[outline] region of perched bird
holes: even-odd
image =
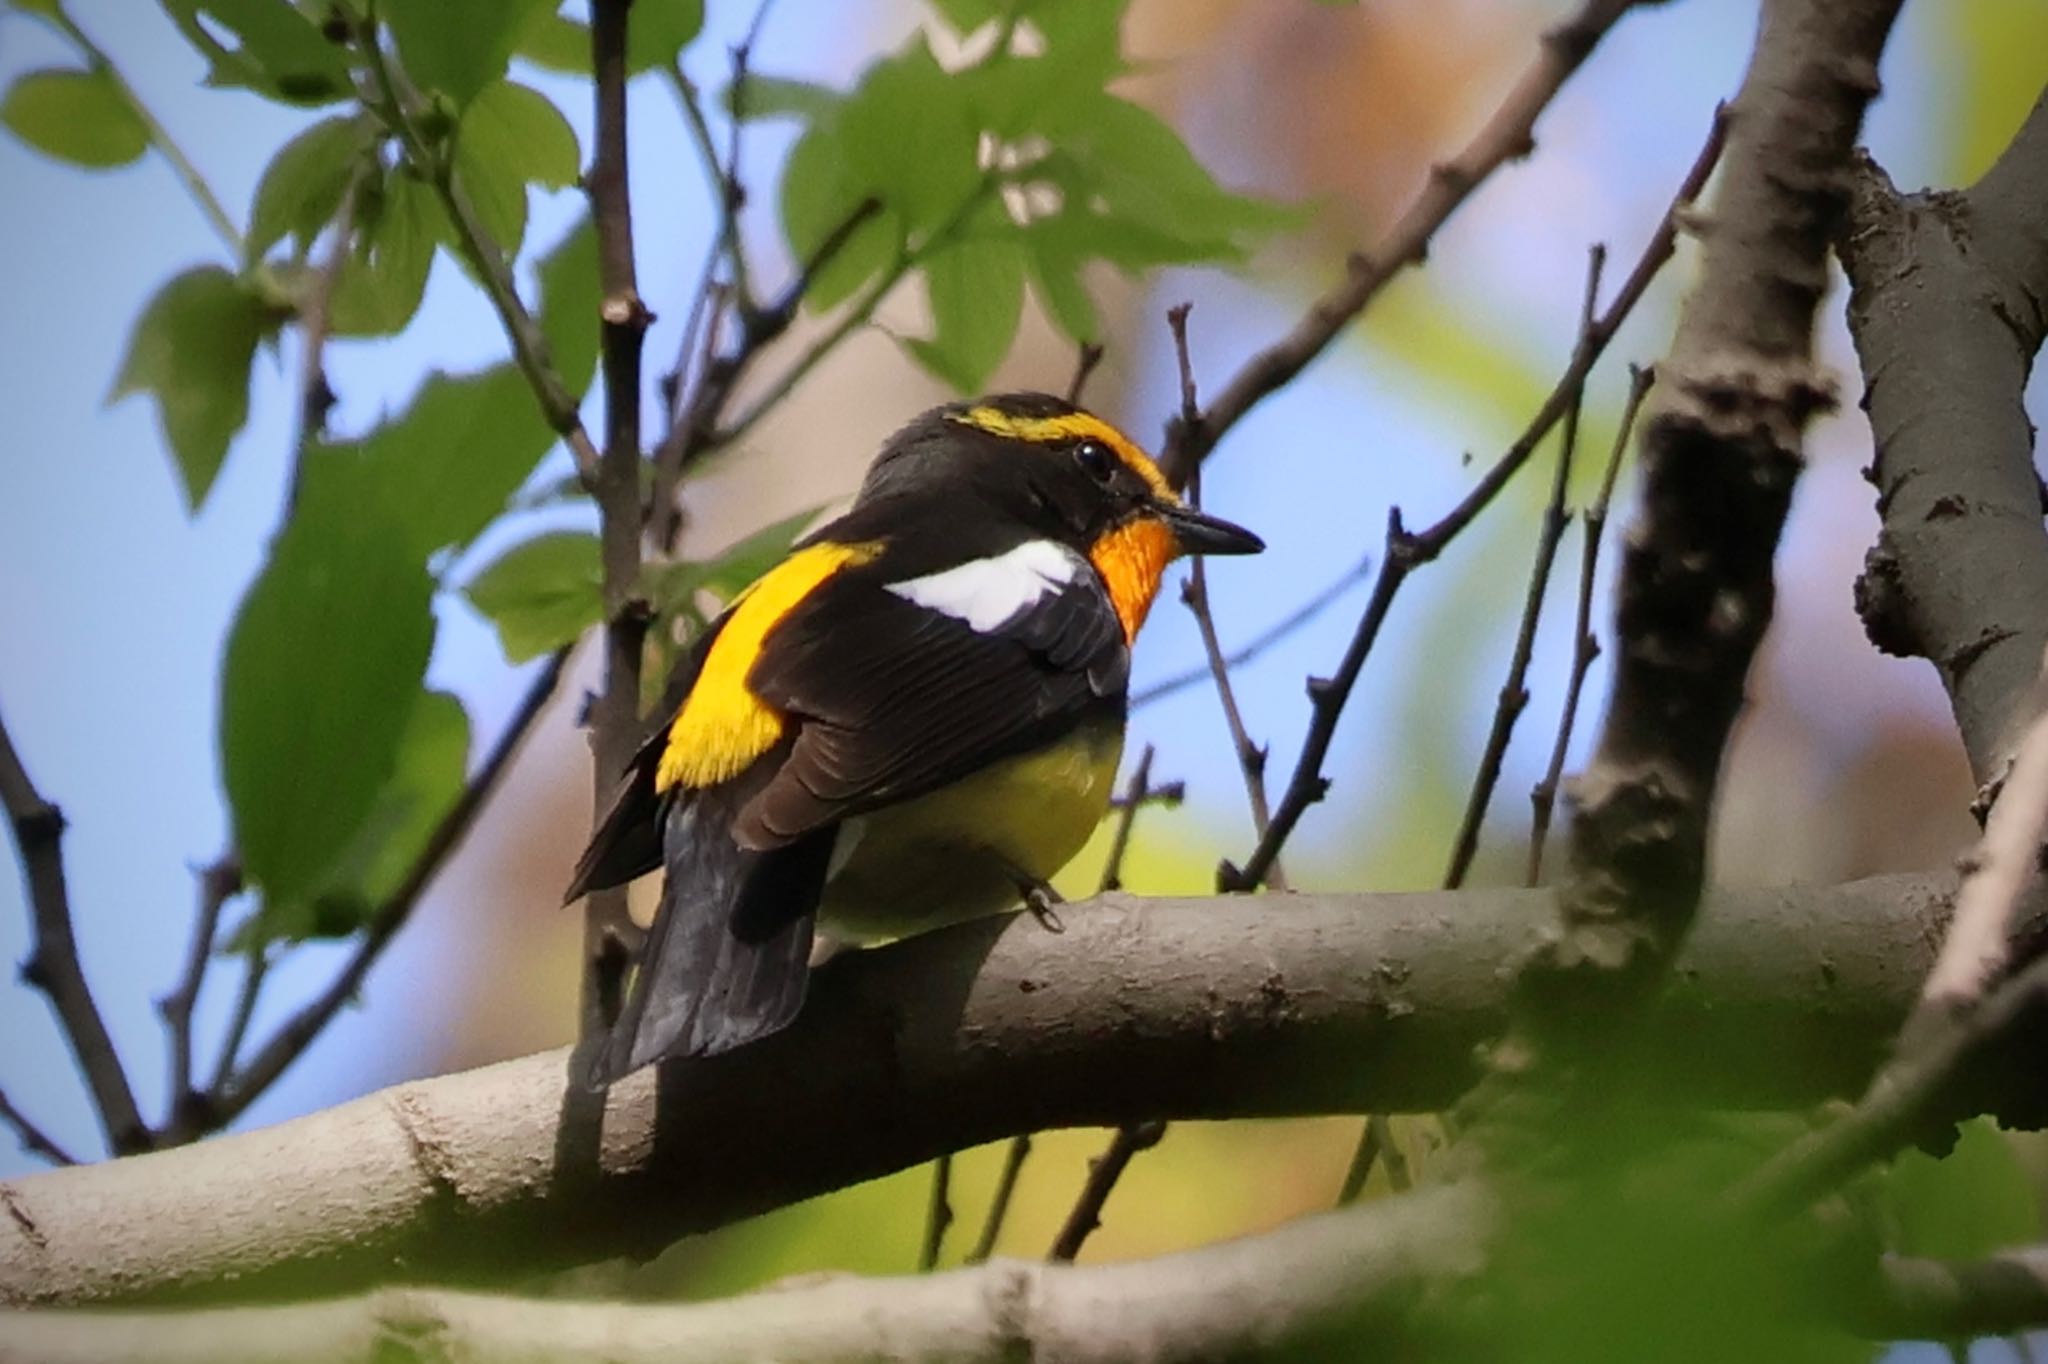
[[[1106,810],[1122,749],[1131,646],[1170,562],[1184,553],[1243,554],[1264,548],[1252,532],[1184,506],[1150,458],[1110,424],[1056,397],[1020,393],[934,409],[896,433],[874,461],[850,511],[805,538],[697,638],[669,688],[677,707],[640,750],[576,870],[568,899],[663,868],[661,901],[621,1016],[587,1077],[598,1087],[665,1056],[718,1054],[785,1027],[803,1002],[816,921],[838,938],[875,941],[1026,903],[1044,908],[1050,878],[1082,847]]]

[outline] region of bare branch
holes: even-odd
[[[593,492],[598,512],[605,625],[603,685],[589,716],[594,768],[593,818],[601,819],[643,733],[640,712],[642,659],[650,611],[638,598],[643,520],[641,481],[641,384],[644,335],[653,318],[638,292],[628,168],[627,41],[631,0],[590,0],[596,145],[584,177],[597,243],[606,432]],[[583,1035],[601,1034],[613,1022],[627,945],[637,938],[623,887],[592,892],[585,906],[580,999]]]
[[[1507,675],[1502,685],[1480,763],[1453,846],[1444,884],[1451,889],[1463,884],[1477,850],[1482,828],[1516,722],[1529,702],[1526,679],[1555,556],[1568,522],[1565,503],[1576,447],[1585,386],[1583,377],[1573,391],[1566,408],[1551,489],[1543,514],[1527,592]],[[1582,346],[1593,324],[1606,248],[1596,243],[1590,251],[1576,346]]]
[[[1442,1110],[1476,1077],[1475,1049],[1507,1021],[1512,970],[1555,924],[1550,893],[1505,889],[1396,895],[1285,895],[1140,901],[1118,896],[1066,908],[1066,933],[1046,934],[1027,916],[977,921],[836,959],[818,972],[804,1012],[788,1032],[723,1057],[632,1076],[608,1092],[601,1131],[583,1159],[562,1160],[563,1108],[573,1084],[566,1050],[406,1085],[312,1116],[129,1160],[28,1176],[0,1187],[39,1231],[37,1241],[0,1216],[0,1304],[350,1292],[386,1280],[394,1263],[436,1281],[486,1282],[622,1255],[650,1256],[679,1237],[1022,1131],[1146,1120]],[[1860,1089],[1880,1059],[1883,1038],[1909,1010],[1940,933],[1949,877],[1711,894],[1682,960],[1683,989],[1668,992],[1634,1031],[1648,1078],[1693,1106],[1789,1108]]]
[[[943,1247],[944,1237],[954,1218],[949,1196],[952,1165],[952,1152],[940,1154],[933,1163],[933,1175],[925,1225],[918,1263],[919,1272],[930,1272],[936,1267]]]
[[[0,1125],[13,1129],[24,1151],[39,1156],[55,1165],[70,1166],[78,1164],[76,1158],[46,1134],[42,1129],[15,1106],[4,1091],[0,1091]]]
[[[1315,620],[1370,574],[1373,560],[1365,558],[1347,568],[1342,574],[1237,649],[1224,655],[1225,667],[1236,669],[1254,661],[1267,650]],[[1212,669],[1206,662],[1171,675],[1131,694],[1130,707],[1134,711],[1187,688],[1213,679]]]
[[[178,1114],[194,1094],[192,1021],[194,1010],[214,951],[220,918],[226,902],[243,891],[242,869],[236,858],[227,854],[199,872],[199,900],[186,959],[177,985],[158,1005],[166,1027],[169,1051],[169,1111],[164,1122],[165,1136],[185,1125]]]
[[[2044,840],[2048,838],[2048,703],[2048,673],[2034,687],[2034,718],[2021,739],[2010,771],[1988,816],[1983,836],[1967,865],[1948,935],[1921,992],[1921,1009],[1942,1012],[1968,1009],[1982,996],[1985,986],[2005,973],[2009,959],[2008,939],[2024,894],[2038,880]]]
[[[1289,382],[1323,351],[1404,267],[1422,263],[1433,235],[1482,182],[1507,162],[1528,156],[1535,148],[1533,127],[1558,91],[1637,0],[1588,0],[1572,18],[1542,34],[1537,54],[1475,137],[1453,159],[1433,165],[1422,190],[1369,253],[1355,253],[1348,259],[1345,278],[1320,297],[1287,336],[1253,357],[1232,377],[1194,425],[1177,419],[1169,424],[1160,462],[1171,481],[1179,487],[1226,432],[1258,402]]]
[[[2030,716],[2023,704],[2048,638],[2048,541],[2024,395],[2048,318],[2048,223],[2042,220],[2040,185],[2048,178],[2048,92],[2042,96],[2003,155],[1968,191],[1901,195],[1867,154],[1852,165],[1850,215],[1837,247],[1851,284],[1848,317],[1859,358],[1875,451],[1872,472],[1883,527],[1857,585],[1857,606],[1873,644],[1887,653],[1928,658],[1939,671],[1980,788],[1995,787]]]
[[[848,1364],[885,1358],[913,1364],[992,1364],[1026,1358],[1050,1364],[1100,1364],[1141,1358],[1159,1364],[1256,1357],[1277,1347],[1323,1340],[1342,1326],[1347,1342],[1400,1342],[1416,1317],[1481,1268],[1478,1252],[1496,1216],[1490,1193],[1475,1180],[1339,1213],[1303,1219],[1276,1231],[1151,1260],[1083,1268],[1004,1261],[937,1275],[881,1279],[841,1276],[709,1304],[635,1304],[487,1297],[442,1290],[385,1289],[364,1297],[286,1306],[190,1312],[19,1312],[11,1314],[0,1358],[50,1364],[237,1364],[288,1358],[312,1364],[395,1364],[399,1361],[537,1359],[585,1364],[724,1364],[733,1359],[774,1359],[789,1364]]]
[[[986,1262],[992,1256],[1016,1188],[1022,1168],[1032,1149],[1032,1136],[1026,1133],[1014,1137],[1007,1147],[995,1190],[979,1236],[965,1258],[965,1263],[972,1265]]]
[[[1107,352],[1102,345],[1092,342],[1085,342],[1079,345],[1075,370],[1070,380],[1066,393],[1067,401],[1078,404],[1089,380]]]
[[[34,929],[30,956],[21,966],[21,979],[46,994],[91,1094],[110,1150],[122,1154],[149,1149],[154,1137],[140,1115],[129,1081],[83,973],[73,929],[61,843],[65,820],[58,807],[44,798],[27,774],[4,721],[0,718],[0,805],[7,812],[22,871]]]
[[[1122,1125],[1114,1134],[1104,1154],[1091,1162],[1089,1174],[1081,1194],[1070,1211],[1048,1254],[1048,1261],[1070,1264],[1077,1257],[1087,1238],[1100,1224],[1101,1212],[1129,1162],[1139,1153],[1156,1146],[1166,1133],[1166,1123],[1157,1119]]]
[[[1302,816],[1327,793],[1328,781],[1321,769],[1343,710],[1402,583],[1412,571],[1433,559],[1487,508],[1563,415],[1596,361],[1672,253],[1679,219],[1700,191],[1719,159],[1725,120],[1718,110],[1705,143],[1632,271],[1595,325],[1582,335],[1568,367],[1523,432],[1458,505],[1420,534],[1406,530],[1398,507],[1390,509],[1383,555],[1371,595],[1337,671],[1328,678],[1310,678],[1308,689],[1313,714],[1308,735],[1268,831],[1224,889],[1258,886]]]
[[[1182,585],[1182,600],[1195,618],[1236,759],[1246,788],[1255,839],[1264,839],[1269,829],[1271,817],[1264,777],[1268,750],[1251,739],[1232,687],[1209,597],[1204,556],[1192,557],[1189,575]],[[1187,321],[1191,305],[1184,302],[1169,309],[1167,315],[1178,362],[1181,394],[1180,419],[1186,429],[1200,429],[1201,417],[1187,331]],[[1190,505],[1201,507],[1200,468],[1193,471],[1186,485]],[[1288,889],[1284,872],[1276,859],[1265,879],[1274,890]],[[1219,868],[1219,885],[1230,873]]]
[[[1765,0],[1751,63],[1729,110],[1728,148],[1716,200],[1698,219],[1702,246],[1699,282],[1683,304],[1641,439],[1642,488],[1637,519],[1625,540],[1617,590],[1617,633],[1625,639],[1596,753],[1572,786],[1571,868],[1558,900],[1563,932],[1522,971],[1518,1036],[1499,1056],[1505,1078],[1535,1055],[1569,1055],[1599,1094],[1599,1060],[1625,1051],[1633,1012],[1656,986],[1685,933],[1703,884],[1707,831],[1728,734],[1742,706],[1749,666],[1774,608],[1773,558],[1802,461],[1802,430],[1832,399],[1812,357],[1814,318],[1828,281],[1827,254],[1846,202],[1844,170],[1877,78],[1877,67],[1900,0]]]
[[[1612,494],[1641,405],[1654,380],[1654,368],[1630,365],[1630,387],[1597,494],[1581,516],[1583,540],[1574,631],[1575,647],[1566,691],[1546,772],[1531,792],[1532,814],[1526,885],[1540,885],[1544,849],[1586,679],[1601,649],[1591,622],[1600,553]]]

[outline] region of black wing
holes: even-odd
[[[775,848],[851,815],[937,790],[994,761],[1042,746],[1094,713],[1123,711],[1128,675],[1128,646],[1106,590],[1084,560],[1073,577],[988,629],[897,596],[875,573],[851,573],[826,585],[774,629],[748,679],[755,694],[790,717],[796,739],[772,782],[740,812],[734,835],[747,847]]]

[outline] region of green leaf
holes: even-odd
[[[342,504],[373,504],[404,530],[415,556],[422,561],[445,547],[466,545],[500,513],[554,441],[537,408],[532,392],[515,366],[507,362],[470,375],[430,374],[408,408],[353,442],[321,447],[309,455],[303,466],[302,498]]]
[[[800,137],[786,161],[781,182],[781,207],[784,230],[794,257],[809,261],[829,235],[848,219],[863,201],[863,193],[849,178],[836,122],[822,121]],[[837,255],[812,277],[805,298],[806,306],[820,313],[837,305],[890,265],[903,245],[903,228],[899,216],[886,209],[869,217],[842,246]]]
[[[600,336],[600,296],[596,237],[591,222],[586,216],[553,249],[538,265],[541,294],[539,320],[554,366],[572,392],[583,392],[594,374]]]
[[[427,689],[418,695],[398,747],[394,770],[321,889],[306,901],[267,901],[239,948],[245,951],[263,941],[346,937],[361,929],[397,893],[441,821],[463,791],[470,735],[467,715],[457,698],[447,693]]]
[[[668,67],[701,31],[704,18],[704,0],[636,0],[629,12],[627,39],[628,72],[632,74]]]
[[[972,236],[936,252],[923,267],[935,332],[929,340],[911,340],[905,344],[925,367],[964,395],[979,392],[1011,346],[1021,317],[1026,258],[1015,232]]]
[[[305,249],[335,217],[350,180],[375,144],[375,129],[367,120],[352,116],[335,116],[317,122],[287,142],[272,159],[257,186],[246,243],[249,262],[260,261],[270,248],[290,234]]]
[[[17,80],[0,103],[0,120],[26,144],[54,158],[89,168],[108,168],[129,164],[143,156],[150,142],[147,128],[114,77],[104,70],[46,69],[29,72]]]
[[[144,391],[154,395],[164,436],[170,446],[190,511],[202,505],[224,460],[229,441],[247,420],[250,367],[258,342],[273,330],[280,318],[233,275],[217,266],[202,266],[176,275],[154,295],[135,325],[109,400]]]
[[[554,0],[386,0],[379,14],[390,29],[406,72],[418,86],[443,93],[460,109],[504,73],[526,30],[555,8]]]
[[[970,34],[985,23],[999,16],[1005,7],[1001,0],[931,0],[931,7],[952,27],[962,35]]]
[[[577,182],[580,151],[572,127],[550,101],[529,87],[510,81],[497,81],[478,93],[465,111],[456,132],[454,171],[482,222],[508,259],[516,256],[523,240],[527,216],[527,184],[533,183],[560,190]]]
[[[273,904],[305,899],[321,886],[360,830],[396,765],[400,742],[409,726],[433,639],[432,582],[407,530],[375,502],[337,497],[303,498],[240,607],[228,640],[222,675],[220,738],[223,772],[238,847],[249,877]]]
[[[599,540],[584,532],[549,532],[512,548],[476,576],[462,591],[474,607],[494,624],[507,659],[517,664],[567,644],[603,617]]]
[[[937,227],[959,209],[980,183],[979,129],[965,90],[941,68],[921,33],[900,54],[874,64],[834,119],[845,167],[848,207],[872,193],[897,212],[913,237]]]
[[[636,0],[630,12],[627,34],[627,65],[629,77],[670,66],[701,30],[704,13],[703,0]],[[526,29],[518,46],[517,55],[543,69],[588,78],[592,70],[592,40],[587,24],[552,12]]]
[[[591,75],[593,58],[590,32],[586,24],[558,13],[550,12],[530,24],[523,33],[515,53],[520,58],[544,70],[588,79]]]
[[[788,116],[810,122],[829,116],[843,104],[845,97],[843,93],[829,86],[801,79],[748,73],[744,88],[745,108],[743,112],[734,110],[730,83],[719,94],[719,106],[729,114],[755,121]]]
[[[342,46],[287,0],[160,0],[187,40],[210,63],[207,84],[217,87],[246,88],[288,104],[317,105],[354,97]]]
[[[1959,1124],[1957,1144],[1947,1156],[1937,1160],[1917,1150],[1905,1153],[1893,1165],[1883,1183],[1899,1239],[1892,1249],[1911,1255],[1966,1260],[2009,1246],[2039,1240],[2042,1220],[2032,1183],[2004,1136],[1990,1120],[1977,1119]]]
[[[1025,234],[1033,291],[1053,322],[1072,340],[1082,344],[1101,340],[1100,314],[1080,275],[1085,258],[1056,228],[1061,219],[1055,218],[1028,225]]]
[[[781,561],[805,529],[813,523],[824,507],[813,507],[770,524],[734,543],[713,559],[680,561],[648,566],[641,588],[661,615],[694,610],[694,598],[705,591],[727,603]]]
[[[421,559],[442,549],[465,546],[505,509],[557,438],[545,421],[530,386],[514,364],[507,362],[468,375],[431,374],[406,409],[355,441],[316,449],[304,465],[302,498],[375,502],[406,528]],[[594,237],[586,221],[541,262],[541,320],[558,372],[573,393],[588,387],[596,365],[598,296]]]
[[[337,278],[330,302],[330,328],[338,336],[385,336],[402,330],[417,311],[424,294],[436,248],[448,233],[447,219],[434,189],[403,168],[366,184],[357,202],[357,242]]]
[[[1297,220],[1293,209],[1225,191],[1191,153],[1174,130],[1154,114],[1125,100],[1105,94],[1066,105],[1048,131],[1087,177],[1084,187],[1100,197],[1111,218],[1143,227],[1204,254],[1240,254],[1251,239]]]
[[[1076,101],[1097,97],[1103,85],[1124,69],[1114,44],[1100,49],[1089,49],[1085,57],[1014,57],[969,68],[954,77],[980,124],[1005,140],[1015,140],[1030,132],[1063,126],[1067,107]]]
[[[61,8],[60,0],[6,0],[7,5],[21,12],[41,17],[54,19],[59,13]]]

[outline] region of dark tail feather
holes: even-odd
[[[740,849],[730,835],[730,813],[716,797],[678,802],[665,814],[663,834],[666,874],[661,903],[622,1014],[590,1068],[589,1083],[597,1089],[668,1055],[715,1055],[779,1030],[793,1019],[805,996],[815,908],[822,890],[836,830],[822,830],[784,848],[761,852]]]

